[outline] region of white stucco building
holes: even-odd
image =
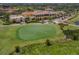
[[[9,16],[9,20],[12,24],[12,21],[14,23],[18,23],[25,22],[25,17],[21,15],[11,15]]]

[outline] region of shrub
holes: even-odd
[[[15,47],[15,52],[18,53],[20,52],[20,47],[18,46]]]
[[[78,40],[78,36],[77,35],[73,35],[73,40]]]
[[[51,45],[50,40],[47,39],[46,41],[46,45],[49,46]]]

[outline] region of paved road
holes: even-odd
[[[58,23],[64,23],[62,22],[66,21],[72,17],[74,17],[72,16],[70,17],[69,17],[62,19],[62,17],[60,18],[54,19],[53,22]]]

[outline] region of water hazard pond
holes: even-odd
[[[73,22],[75,23],[75,25],[79,25],[79,21]]]

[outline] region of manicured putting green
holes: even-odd
[[[57,27],[52,24],[35,24],[37,25],[33,24],[32,25],[28,25],[21,27],[18,31],[18,37],[23,40],[29,40],[42,39],[55,37],[55,34],[56,36],[58,29],[57,31]]]

